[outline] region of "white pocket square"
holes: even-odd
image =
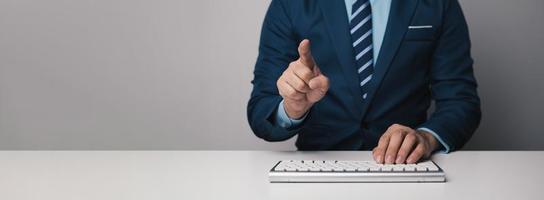
[[[419,26],[409,26],[408,29],[426,29],[433,28],[433,26],[431,25],[421,25]]]

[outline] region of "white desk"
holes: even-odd
[[[227,199],[290,199],[294,200],[315,199],[361,200],[368,199],[450,199],[454,200],[477,199],[544,199],[544,152],[457,152],[447,155],[436,155],[433,159],[446,171],[447,183],[337,183],[333,184],[321,183],[268,183],[267,171],[280,159],[371,159],[369,152],[278,152],[256,151],[56,151],[27,152],[23,151],[2,151],[0,155],[0,198],[8,200],[33,199],[71,200],[86,199],[100,200],[145,199],[161,200],[168,199],[212,199],[216,200]]]

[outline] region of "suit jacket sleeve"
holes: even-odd
[[[268,141],[280,141],[288,139],[295,135],[298,129],[290,130],[281,127],[274,122],[278,106],[282,99],[277,89],[276,82],[291,61],[292,62],[298,58],[297,48],[299,39],[296,35],[292,26],[290,18],[283,1],[273,0],[270,5],[264,20],[262,28],[259,49],[259,55],[254,69],[253,90],[248,105],[247,113],[250,126],[256,136]]]
[[[460,6],[457,0],[450,0],[445,7],[445,15],[440,36],[433,56],[432,65],[430,70],[431,76],[431,92],[436,106],[436,110],[430,117],[427,122],[421,125],[434,131],[454,150],[461,148],[468,140],[472,135],[478,126],[481,118],[480,101],[476,91],[477,85],[473,72],[473,61],[470,54],[470,40],[467,25]]]

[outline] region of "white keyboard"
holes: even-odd
[[[373,161],[348,161],[326,160],[286,160],[278,162],[270,171],[269,178],[270,182],[445,182],[445,174],[441,168],[431,161],[426,161],[415,164],[378,164]]]

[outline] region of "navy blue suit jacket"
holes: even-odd
[[[414,128],[425,127],[434,131],[454,150],[462,147],[471,136],[477,127],[481,118],[480,101],[476,90],[477,84],[473,74],[469,35],[466,22],[459,4],[457,0],[393,0],[383,43],[375,65],[375,69],[367,100],[363,101],[358,79],[344,1],[336,0],[273,0],[266,15],[262,28],[258,58],[255,66],[252,92],[247,111],[249,123],[256,136],[268,141],[283,141],[298,133],[296,145],[299,150],[344,150],[371,149],[376,146],[379,138],[389,126],[396,123]],[[312,53],[323,74],[330,79],[330,88],[324,98],[313,106],[303,124],[295,130],[289,130],[275,125],[274,118],[277,107],[282,99],[276,86],[276,82],[289,63],[298,59],[297,47],[304,38],[310,39]],[[433,99],[435,103],[435,111],[428,117],[427,112]],[[409,26],[432,25],[432,28],[420,29],[409,29]]]

